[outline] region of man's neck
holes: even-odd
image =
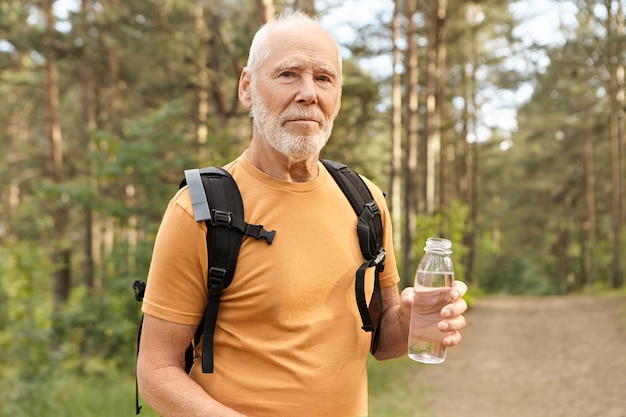
[[[307,182],[313,180],[318,177],[319,173],[318,163],[319,155],[316,155],[304,161],[292,161],[286,156],[273,149],[263,140],[259,138],[253,138],[248,149],[246,154],[249,161],[257,168],[268,175],[285,182]]]

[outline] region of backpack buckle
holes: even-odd
[[[379,272],[383,271],[385,266],[385,262],[386,253],[385,248],[381,247],[378,254],[375,259],[373,259],[370,265],[371,266],[376,266],[376,270]]]
[[[213,224],[217,226],[225,226],[229,228],[233,227],[232,226],[232,212],[228,212],[217,210],[213,210]]]
[[[271,245],[273,241],[276,231],[274,230],[268,231],[264,229],[263,225],[258,225],[246,224],[246,227],[244,233],[249,236],[253,237],[257,239],[265,239],[267,243]]]
[[[139,280],[135,280],[132,285],[134,292],[136,301],[142,301],[144,297],[146,287],[146,283],[143,281]]]
[[[222,268],[214,267],[209,268],[208,281],[209,279],[208,286],[209,294],[214,295],[219,295],[224,287],[224,282],[226,275],[226,269]]]
[[[365,204],[365,208],[367,208],[372,215],[372,217],[373,217],[380,214],[380,209],[374,200],[370,202]]]

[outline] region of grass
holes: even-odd
[[[44,415],[52,417],[122,417],[135,415],[135,379],[127,372],[123,374],[119,371],[110,371],[79,375],[58,371],[48,377],[37,378],[14,381],[0,388],[0,417],[29,417],[37,415]],[[139,403],[143,406],[140,417],[159,417],[151,408],[141,401]]]
[[[133,377],[126,374],[122,376],[116,373],[101,377],[89,376],[85,377],[69,376],[63,382],[57,404],[57,416],[72,417],[113,417],[135,416],[135,381]],[[156,413],[140,399],[141,412],[140,417],[159,417]]]
[[[430,414],[422,399],[427,392],[424,383],[419,381],[419,373],[422,365],[418,364],[406,357],[380,362],[370,357],[368,364],[369,382],[369,417],[429,417]]]

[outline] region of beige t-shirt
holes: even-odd
[[[244,414],[255,417],[304,416],[367,416],[367,360],[371,334],[363,331],[355,296],[355,272],[363,261],[356,233],[357,217],[345,196],[320,162],[318,179],[304,183],[287,183],[268,176],[254,167],[244,155],[226,167],[235,179],[242,194],[246,221],[277,232],[272,244],[246,236],[242,244],[233,281],[222,293],[214,346],[215,368],[213,374],[202,374],[201,359],[197,359],[190,375],[215,399]],[[201,321],[207,300],[207,276],[206,225],[195,221],[188,191],[183,187],[169,203],[157,236],[143,307],[145,313],[173,322],[194,325]],[[382,288],[396,285],[399,279],[393,254],[390,219],[382,192],[369,181],[368,184],[383,213],[384,245],[387,251],[386,267],[380,276]],[[370,267],[366,291],[372,292],[373,272]],[[195,351],[201,355],[201,345]]]

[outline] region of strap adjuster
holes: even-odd
[[[224,287],[224,282],[226,275],[226,269],[222,268],[212,267],[209,269],[208,280],[209,280],[208,285],[209,294],[214,295],[219,295]]]
[[[384,269],[384,262],[386,257],[386,253],[385,248],[381,247],[378,254],[374,260],[372,262],[371,266],[378,266],[382,265]]]
[[[232,226],[232,212],[228,212],[217,210],[213,210],[213,224],[217,226],[225,226],[231,228]]]
[[[374,200],[365,204],[365,208],[367,208],[373,216],[380,214],[380,209]]]

